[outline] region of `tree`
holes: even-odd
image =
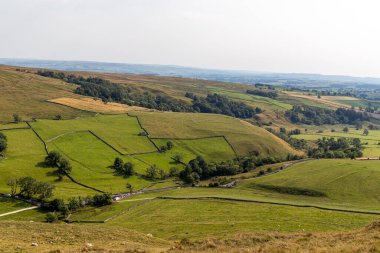
[[[22,121],[22,118],[17,114],[13,114],[13,119],[15,123],[18,123]]]
[[[62,175],[70,174],[70,173],[72,169],[72,167],[69,161],[66,159],[62,157],[61,157],[59,161],[58,162],[58,173]]]
[[[343,130],[343,132],[348,133],[346,132],[350,132],[349,131],[348,127],[344,127]]]
[[[112,204],[112,194],[110,193],[102,193],[104,194],[96,195],[93,198],[93,205],[96,206],[103,206]]]
[[[7,185],[10,186],[10,191],[12,196],[16,195],[18,186],[19,184],[19,180],[16,178],[10,178],[12,179],[8,179]]]
[[[168,141],[166,145],[167,146],[167,150],[171,150],[174,146],[175,145],[171,142],[173,141]]]
[[[124,165],[124,175],[127,176],[132,176],[134,173],[134,165],[130,162],[126,162]]]
[[[5,139],[0,138],[0,152],[4,151],[7,147],[7,140]]]
[[[33,178],[29,176],[27,177],[23,177],[19,179],[20,191],[20,195],[27,197],[25,198],[30,198],[34,195],[35,191],[35,189],[36,179]]]
[[[57,222],[59,219],[59,215],[55,212],[50,212],[46,214],[45,219],[46,222],[51,223]]]
[[[120,173],[121,171],[122,173],[123,168],[123,164],[124,164],[123,160],[121,158],[117,157],[118,158],[115,158],[113,167],[116,171]]]
[[[54,119],[57,120],[62,120],[62,116],[60,115],[56,115]]]
[[[69,210],[72,211],[79,209],[82,205],[81,206],[81,202],[80,198],[72,197],[73,198],[69,198],[68,206],[67,204]]]
[[[61,154],[59,152],[55,151],[50,151],[52,152],[49,152],[45,159],[45,163],[47,166],[54,167],[58,166],[58,164],[61,158]]]
[[[173,160],[177,163],[182,163],[183,158],[182,155],[178,154],[176,154],[173,158]]]
[[[176,167],[171,167],[169,172],[169,176],[172,177],[177,177],[179,174],[179,169]]]
[[[157,166],[157,164],[156,166],[155,164],[151,166],[146,169],[146,177],[152,179],[158,179],[159,177],[159,170]]]
[[[364,129],[363,134],[364,135],[366,135],[366,137],[369,133],[368,129]]]
[[[129,193],[132,193],[133,192],[133,188],[135,188],[131,185],[133,184],[127,183],[126,186],[127,190],[128,188]]]
[[[40,200],[42,200],[47,199],[53,196],[53,191],[55,187],[55,186],[49,183],[45,182],[38,182],[38,180],[35,184],[34,189],[35,187],[35,194],[39,195],[36,197]]]

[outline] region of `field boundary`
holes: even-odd
[[[380,215],[380,212],[370,211],[366,211],[354,210],[346,209],[332,208],[306,204],[297,204],[285,203],[269,201],[261,200],[257,200],[241,199],[235,198],[221,197],[213,196],[191,197],[178,197],[162,196],[158,196],[157,199],[162,199],[183,200],[205,200],[209,199],[220,200],[232,201],[243,202],[250,202],[254,203],[267,204],[278,205],[295,207],[306,208],[314,208],[322,210],[331,211],[343,212],[352,213],[363,214],[376,215]]]

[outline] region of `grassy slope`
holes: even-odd
[[[29,207],[31,206],[27,203],[26,202],[0,196],[0,214],[1,214],[13,211],[24,208]]]
[[[8,139],[8,147],[5,153],[5,158],[0,160],[0,192],[9,193],[9,187],[6,185],[9,178],[17,178],[25,176],[31,176],[39,180],[53,183],[57,187],[54,191],[56,197],[64,197],[75,196],[79,194],[84,195],[84,196],[95,193],[71,182],[68,178],[64,178],[63,181],[56,182],[57,177],[54,172],[54,169],[41,167],[39,164],[44,161],[46,154],[42,143],[31,130],[10,130],[4,132]]]
[[[289,153],[294,153],[296,152],[285,142],[261,128],[252,125],[244,121],[222,115],[208,114],[204,114],[157,112],[134,112],[133,114],[138,115],[142,123],[152,137],[177,138],[190,138],[222,135],[226,136],[227,140],[231,143],[239,155],[243,155],[247,154],[251,151],[258,151],[264,155],[285,156]],[[157,127],[157,122],[160,122],[159,127]]]
[[[255,183],[282,186],[286,186],[310,189],[322,192],[327,195],[327,199],[323,200],[313,197],[307,197],[311,203],[319,204],[323,201],[327,204],[333,204],[340,208],[363,209],[380,211],[379,202],[380,198],[378,194],[380,187],[378,183],[380,179],[380,161],[363,161],[341,160],[314,160],[297,164],[279,173],[256,179],[251,180],[245,187],[254,187]],[[284,194],[273,194],[278,197]]]
[[[33,128],[40,134],[45,141],[46,141],[64,133],[81,130],[90,130],[92,131],[101,138],[113,146],[122,153],[134,153],[154,151],[156,150],[153,144],[144,136],[138,136],[139,133],[143,131],[138,124],[136,118],[125,115],[98,115],[94,117],[80,118],[72,120],[62,120],[58,121],[50,120],[40,120],[32,123]]]
[[[187,238],[199,239],[208,236],[215,236],[226,238],[229,234],[259,231],[284,231],[288,232],[301,231],[326,231],[350,229],[360,227],[378,218],[377,216],[352,214],[282,206],[275,206],[265,204],[234,202],[218,200],[165,200],[158,199],[147,202],[133,209],[124,215],[120,216],[115,219],[110,221],[107,225],[125,226],[146,233],[151,233],[157,236],[173,240]]]
[[[71,92],[75,89],[75,86],[57,80],[41,77],[33,74],[18,72],[12,67],[0,66],[0,121],[8,122],[13,120],[12,116],[14,113],[18,114],[24,119],[30,119],[34,117],[39,118],[52,118],[56,115],[61,115],[65,118],[69,118],[87,115],[91,115],[91,113],[86,112],[47,102],[46,101],[53,98],[64,97],[78,97]]]

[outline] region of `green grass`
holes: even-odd
[[[41,164],[44,160],[46,155],[43,144],[31,130],[25,129],[27,130],[10,130],[2,132],[8,137],[8,147],[5,153],[5,158],[0,160],[0,192],[9,193],[10,189],[7,185],[7,180],[10,178],[17,178],[27,176],[33,177],[40,181],[49,182],[56,186],[54,193],[56,197],[62,197],[66,198],[72,196],[93,194],[94,192],[71,182],[68,178],[64,177],[62,181],[57,181],[57,176],[54,172],[54,168],[44,168]]]
[[[254,126],[247,122],[234,118],[222,115],[208,114],[183,113],[161,112],[133,112],[133,114],[138,115],[143,125],[152,137],[173,138],[192,138],[214,136],[225,136],[239,155],[245,155],[252,151],[257,151],[265,155],[270,155],[278,157],[283,157],[290,153],[297,153],[287,143],[262,128]]]
[[[341,160],[337,159],[333,160],[314,160],[296,164],[281,172],[264,177],[248,180],[243,186],[247,188],[256,188],[255,184],[263,184],[272,186],[301,188],[324,193],[328,197],[315,199],[314,197],[294,198],[294,201],[304,201],[320,205],[334,206],[345,209],[380,211],[379,201],[380,197],[378,193],[380,190],[380,161],[369,161]],[[285,195],[273,192],[272,193],[273,198],[278,198]]]
[[[268,107],[271,109],[284,110],[288,110],[292,109],[293,105],[286,103],[282,102],[278,100],[266,97],[249,94],[231,90],[216,87],[208,86],[207,88],[213,92],[222,95],[235,99],[241,100],[243,102],[252,102],[256,103],[259,107],[263,105],[264,107]]]
[[[128,209],[137,204],[141,203],[141,201],[123,201],[125,202],[121,202],[113,203],[112,205],[100,207],[87,207],[72,214],[69,219],[72,220],[84,220],[99,221],[103,221]]]
[[[70,108],[65,106],[55,104],[47,102],[47,100],[60,97],[80,97],[72,92],[76,87],[75,85],[65,83],[55,79],[47,78],[27,73],[23,73],[15,71],[14,68],[3,66],[0,70],[0,122],[9,122],[13,120],[12,114],[19,114],[24,120],[31,120],[33,117],[38,118],[52,118],[58,115],[60,115],[65,118],[72,118],[80,116],[92,115],[92,113]]]
[[[143,131],[140,127],[136,118],[125,115],[98,115],[94,117],[80,118],[72,120],[39,120],[36,122],[32,123],[33,128],[38,132],[45,141],[50,140],[62,134],[77,131],[90,130],[119,151],[123,153],[136,153],[154,151],[156,150],[153,144],[149,141],[147,137],[137,135]]]
[[[187,162],[199,155],[204,157],[208,161],[218,161],[222,160],[233,159],[235,156],[234,152],[224,138],[220,137],[216,137],[214,138],[201,139],[191,140],[181,140],[159,139],[152,139],[158,147],[165,146],[168,141],[171,141],[175,146],[170,150],[166,151],[166,154],[172,157],[177,154],[183,155],[183,161]]]
[[[17,200],[11,198],[3,197],[0,196],[0,214],[18,210],[24,208],[30,207],[30,204],[27,203],[23,201]]]
[[[22,122],[18,123],[12,123],[4,124],[0,124],[0,131],[3,130],[18,128],[27,128],[28,126],[25,122]]]
[[[379,218],[378,216],[346,213],[330,211],[325,211],[309,208],[300,208],[284,206],[275,206],[267,204],[248,203],[217,200],[177,200],[157,199],[145,203],[110,221],[107,225],[123,226],[146,233],[150,233],[156,236],[168,239],[175,240],[186,238],[199,239],[212,236],[225,238],[234,233],[275,231],[290,232],[304,232],[327,231],[346,230],[361,227]]]

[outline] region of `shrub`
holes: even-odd
[[[55,212],[50,212],[46,214],[45,219],[46,222],[51,223],[57,222],[59,219],[59,215]]]

